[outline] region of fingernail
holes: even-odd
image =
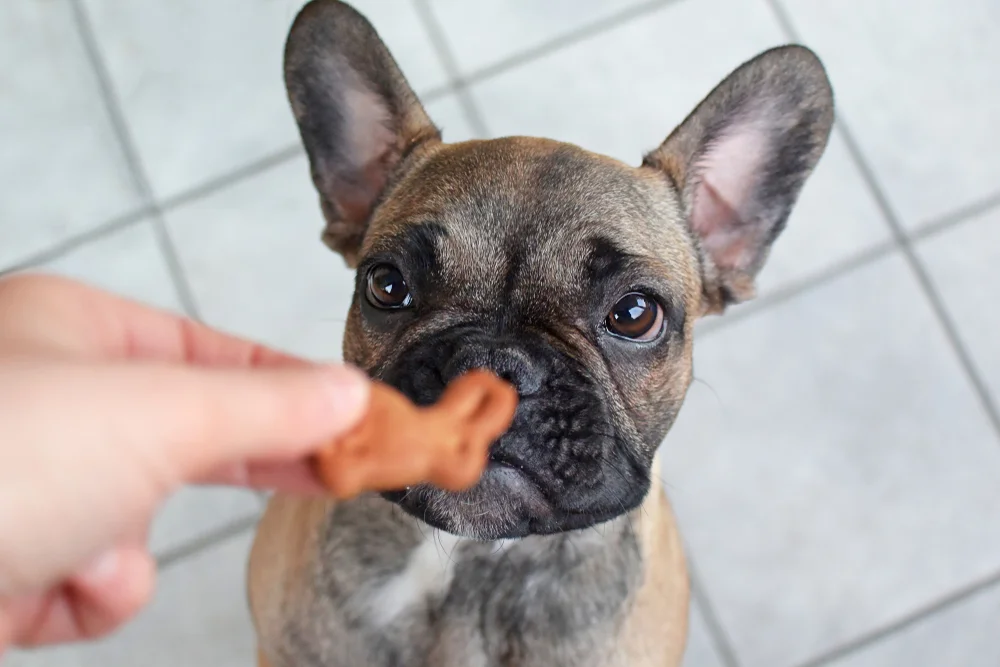
[[[327,384],[329,396],[334,410],[341,416],[358,419],[366,412],[370,391],[370,379],[360,371],[352,367],[346,366],[334,366],[327,370]]]

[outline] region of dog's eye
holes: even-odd
[[[638,341],[651,341],[658,336],[662,327],[663,319],[662,310],[653,299],[641,293],[629,293],[622,297],[615,305],[608,316],[605,325],[608,331],[612,334],[620,337]]]
[[[391,265],[387,264],[381,264],[374,267],[368,274],[367,287],[367,298],[374,307],[385,309],[396,309],[405,308],[411,305],[412,299],[409,289],[400,271]]]

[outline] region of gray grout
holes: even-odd
[[[14,263],[0,269],[0,277],[7,274],[32,268],[55,260],[81,247],[103,239],[145,221],[152,212],[152,207],[145,206],[116,217],[107,222],[65,239],[41,251],[15,261]]]
[[[95,34],[82,0],[69,0],[78,30],[84,45],[86,54],[94,72],[105,106],[131,176],[140,195],[150,208],[150,218],[161,251],[167,264],[175,290],[183,308],[190,317],[198,319],[198,313],[192,291],[180,263],[176,248],[171,238],[147,177],[131,134],[111,77],[100,51]]]
[[[158,205],[147,204],[109,220],[83,232],[69,237],[43,251],[27,256],[0,270],[1,275],[49,262],[90,243],[127,228],[157,213],[164,214],[184,205],[196,202],[283,164],[305,155],[301,145],[296,143],[180,193],[166,198]]]
[[[894,242],[883,242],[861,251],[825,269],[805,278],[780,286],[775,289],[724,313],[718,318],[706,321],[698,331],[699,340],[725,329],[738,322],[744,321],[820,286],[826,284],[899,251]]]
[[[197,201],[279,166],[301,157],[305,157],[305,153],[300,143],[295,143],[242,166],[234,170],[216,177],[175,195],[164,198],[159,208],[162,213],[189,203]]]
[[[460,84],[466,88],[509,71],[567,47],[616,28],[637,19],[653,13],[671,4],[680,2],[683,0],[650,0],[627,8],[617,13],[566,33],[548,41],[485,66],[459,79]]]
[[[823,654],[798,665],[797,667],[824,667],[840,659],[857,653],[901,632],[902,631],[959,605],[978,595],[1000,586],[1000,570],[951,593],[887,625],[838,646]]]
[[[911,241],[915,243],[923,241],[951,229],[959,224],[978,217],[1000,207],[1000,190],[992,195],[962,207],[957,210],[943,216],[937,220],[918,226],[917,230],[910,234]]]
[[[484,138],[490,136],[486,123],[467,86],[463,83],[461,72],[456,59],[449,45],[444,31],[427,0],[413,0],[419,17],[426,31],[449,78],[452,91],[456,96],[465,117],[476,136]]]
[[[740,663],[733,647],[732,642],[721,623],[694,564],[691,554],[687,553],[689,580],[693,595],[697,601],[717,655],[725,667],[740,667]]]
[[[189,541],[158,556],[156,560],[158,569],[164,570],[217,545],[222,542],[255,528],[260,520],[260,514],[233,521],[202,536]]]

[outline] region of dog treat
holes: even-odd
[[[424,482],[452,491],[467,489],[477,482],[487,463],[489,446],[511,425],[518,400],[515,388],[486,370],[473,370],[459,377],[449,385],[437,403],[428,407],[418,407],[396,389],[377,381],[372,386],[368,412],[358,425],[316,455],[316,465],[321,481],[336,498],[347,499],[367,491],[389,491]]]

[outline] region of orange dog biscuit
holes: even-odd
[[[356,427],[316,455],[317,470],[323,483],[336,498],[347,499],[366,491],[389,491],[426,481],[446,490],[457,491],[469,488],[478,481],[487,463],[489,446],[511,425],[518,401],[515,387],[486,371],[476,370],[465,374],[450,384],[436,404],[423,408],[417,406],[397,390],[383,383],[373,382],[368,412]]]

